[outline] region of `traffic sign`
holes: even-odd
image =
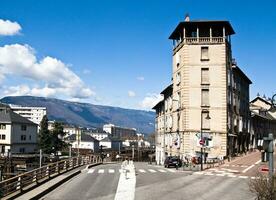
[[[200,145],[204,145],[205,143],[205,142],[202,138],[199,142]]]

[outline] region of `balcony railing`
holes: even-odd
[[[174,47],[175,49],[181,45],[182,44],[222,44],[226,42],[228,42],[226,38],[222,37],[187,37],[184,39],[180,40],[176,43]]]

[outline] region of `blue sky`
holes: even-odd
[[[148,109],[156,100],[160,91],[170,83],[171,75],[171,68],[172,42],[167,38],[178,23],[183,20],[186,13],[190,14],[191,19],[229,20],[236,33],[232,38],[232,52],[240,67],[249,77],[252,81],[251,90],[251,99],[259,92],[261,95],[272,96],[276,91],[275,65],[276,49],[276,22],[275,1],[269,0],[265,3],[258,1],[223,1],[213,0],[208,1],[176,0],[119,0],[85,1],[53,0],[43,1],[29,0],[21,1],[1,0],[0,19],[18,23],[22,29],[14,34],[0,33],[0,66],[1,96],[26,94],[55,97],[70,100],[140,109]]]

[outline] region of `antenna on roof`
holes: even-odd
[[[185,18],[185,22],[189,22],[190,20],[190,18],[189,13],[186,13]]]

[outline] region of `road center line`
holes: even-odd
[[[124,165],[124,172],[120,174],[120,176],[117,188],[116,194],[114,200],[134,200],[135,196],[136,177],[134,165],[133,164],[131,165]],[[126,172],[128,173],[125,173]]]

